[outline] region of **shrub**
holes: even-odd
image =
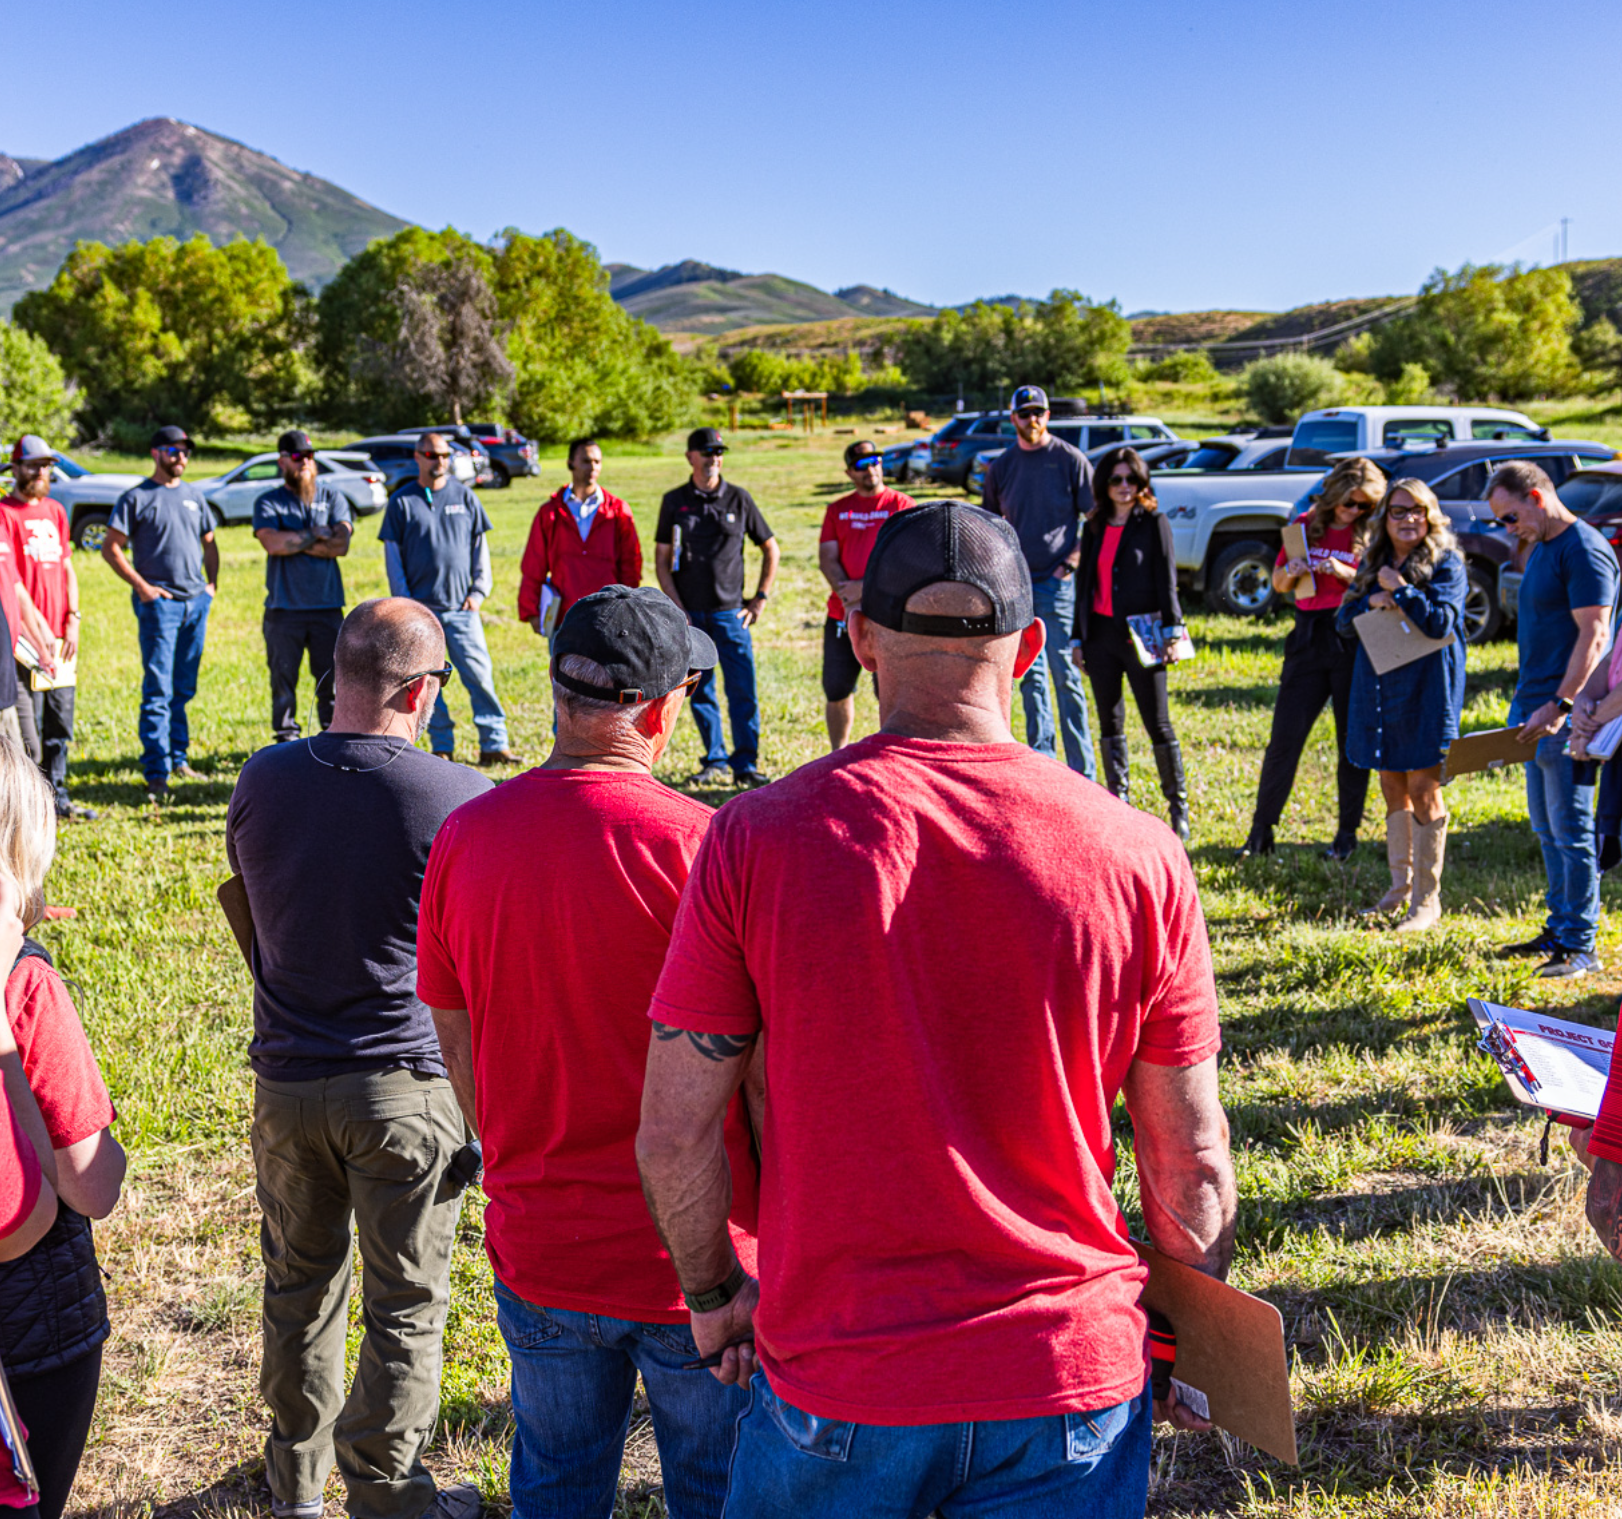
[[[1218,373],[1207,352],[1202,349],[1172,352],[1141,369],[1141,378],[1146,380],[1190,384],[1211,384],[1219,379]]]
[[[1256,361],[1244,369],[1243,380],[1245,395],[1251,409],[1267,423],[1281,424],[1291,421],[1304,412],[1333,404],[1341,392],[1342,380],[1334,365],[1327,360],[1304,353],[1285,353]]]
[[[22,432],[33,432],[59,448],[71,440],[73,399],[63,373],[62,366],[45,342],[8,322],[0,321],[0,439],[9,444]]]
[[[1385,404],[1400,405],[1418,404],[1426,400],[1432,389],[1432,378],[1425,366],[1414,362],[1406,362],[1394,379],[1384,382],[1382,389]]]

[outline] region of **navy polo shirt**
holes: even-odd
[[[475,494],[454,477],[443,486],[431,490],[412,480],[391,495],[379,534],[380,541],[397,545],[409,596],[438,612],[459,610],[469,593],[482,539],[492,524]]]
[[[149,478],[126,492],[116,502],[108,527],[126,536],[135,572],[149,583],[186,600],[207,590],[203,567],[203,540],[213,533],[213,515],[199,485],[183,479],[168,487]]]
[[[266,556],[267,610],[304,611],[342,609],[345,598],[340,566],[336,560],[303,552],[294,555]],[[351,507],[346,495],[318,479],[314,499],[307,507],[285,483],[268,490],[255,500],[251,525],[255,534],[265,528],[303,533],[311,529],[352,523]]]

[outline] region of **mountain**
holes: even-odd
[[[95,240],[110,244],[165,235],[185,239],[201,231],[222,244],[235,236],[261,236],[278,249],[292,276],[317,288],[371,241],[408,225],[323,179],[291,168],[240,143],[169,118],[153,118],[50,161],[0,157],[0,309],[8,312],[21,293],[47,285],[76,241]]]
[[[835,297],[862,314],[874,317],[926,317],[936,315],[938,309],[900,296],[888,288],[877,288],[863,284],[843,288],[834,292]]]

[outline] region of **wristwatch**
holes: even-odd
[[[768,600],[770,596],[770,592],[765,590],[758,590],[750,600]]]
[[[683,1292],[685,1303],[691,1312],[706,1313],[715,1311],[729,1304],[736,1296],[748,1279],[748,1274],[740,1262],[735,1261],[732,1271],[722,1283],[709,1289],[693,1293]]]
[[[1560,713],[1564,715],[1570,715],[1574,709],[1574,703],[1572,699],[1562,697],[1557,699],[1556,705]]]

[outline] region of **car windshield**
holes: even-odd
[[[1511,441],[1524,441],[1537,440],[1537,431],[1520,424],[1492,419],[1475,419],[1471,425],[1471,434],[1474,439],[1492,441],[1504,440]]]
[[[1294,465],[1328,466],[1332,454],[1350,451],[1358,447],[1358,428],[1355,420],[1305,420],[1296,426],[1289,455],[1289,462]]]
[[[1237,455],[1238,450],[1228,445],[1200,444],[1178,468],[1193,471],[1219,471],[1228,468]]]
[[[975,419],[970,417],[955,417],[941,428],[934,436],[934,441],[940,442],[957,438],[969,430]]]
[[[91,472],[65,456],[58,455],[55,467],[64,478],[75,479],[84,477]]]
[[[1585,517],[1622,510],[1622,476],[1593,474],[1589,475],[1579,474],[1568,480],[1559,490],[1560,502],[1578,516]]]

